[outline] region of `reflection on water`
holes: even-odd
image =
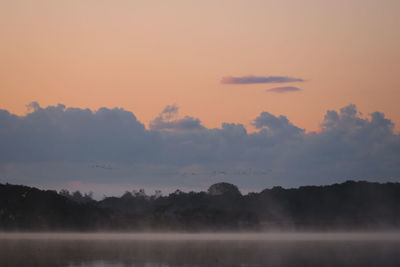
[[[98,267],[103,266],[400,266],[400,234],[135,234],[97,234],[93,235],[75,234],[0,234],[0,260],[1,266],[94,266]]]

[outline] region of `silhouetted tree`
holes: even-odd
[[[208,194],[216,196],[217,195],[226,195],[224,194],[231,195],[241,195],[241,194],[237,186],[229,183],[223,182],[219,183],[217,183],[210,186],[208,190]]]

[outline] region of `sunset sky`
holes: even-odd
[[[272,125],[262,124],[263,113],[282,122],[284,118],[304,136],[314,131],[318,133],[331,126],[327,110],[336,110],[340,118],[349,116],[374,126],[372,113],[377,111],[392,122],[390,142],[395,142],[395,152],[380,151],[386,156],[393,152],[387,165],[399,163],[400,87],[400,0],[338,0],[332,1],[310,0],[243,0],[183,1],[74,0],[66,1],[44,0],[0,0],[0,109],[27,119],[26,114],[40,113],[50,106],[65,105],[64,112],[71,107],[94,112],[103,107],[133,114],[148,132],[176,132],[190,125],[197,129],[209,131],[223,128],[222,123],[242,124],[249,136],[265,126],[273,132]],[[52,183],[38,178],[49,163],[50,153],[38,164],[12,153],[11,145],[0,157],[0,181],[42,185],[46,183],[56,188],[73,183],[82,183],[85,171],[73,178]],[[318,183],[318,179],[293,182],[279,175],[259,182],[238,182],[248,189],[282,183],[289,186],[307,183]],[[85,166],[90,162],[120,162],[118,158],[92,157],[88,154],[79,164]],[[399,177],[398,168],[387,172],[377,172],[376,176],[390,180]],[[127,178],[117,181],[120,188],[124,184],[137,184],[157,187],[160,182],[132,182]],[[19,135],[6,123],[0,121],[0,131],[14,137]],[[52,175],[63,168],[56,164],[78,164],[62,157],[60,162],[52,163]],[[355,174],[346,167],[336,174],[342,181],[347,170],[350,177],[359,177],[362,173]],[[169,180],[159,187],[178,186],[182,180]],[[180,168],[202,164],[195,160],[185,164],[179,159]],[[202,182],[187,182],[187,188],[202,187]],[[362,169],[372,158],[367,159],[352,169]],[[238,158],[226,165],[238,167]],[[90,183],[108,183],[87,178]],[[142,159],[140,164],[150,164],[148,160]],[[263,173],[260,163],[256,172]],[[160,161],[153,164],[170,165]],[[27,106],[35,100],[38,104]]]

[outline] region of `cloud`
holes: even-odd
[[[204,188],[218,181],[232,182],[243,188],[255,190],[275,185],[294,186],[309,184],[326,184],[353,179],[362,179],[374,181],[400,181],[400,135],[394,132],[394,123],[381,112],[375,112],[364,118],[353,104],[338,110],[327,110],[322,122],[320,131],[307,133],[283,115],[275,115],[266,111],[260,113],[252,122],[257,131],[248,132],[242,124],[224,122],[220,128],[205,128],[199,119],[187,116],[179,119],[177,105],[168,106],[151,122],[148,130],[132,112],[119,108],[112,109],[102,108],[95,110],[66,107],[62,105],[43,107],[36,103],[31,105],[28,113],[23,116],[17,116],[5,110],[0,110],[0,182],[18,183],[34,185],[59,185],[78,180],[89,184],[136,185],[164,188]],[[202,170],[199,175],[182,175],[185,170],[194,168]],[[112,171],[101,168],[92,168],[93,165],[115,166]],[[250,175],[234,175],[250,169]],[[221,177],[211,175],[224,172],[230,174]]]
[[[288,86],[286,87],[278,87],[267,89],[266,92],[279,93],[285,93],[292,92],[301,91],[301,89],[297,87]]]
[[[150,149],[149,142],[153,137],[145,128],[143,124],[137,120],[134,114],[123,109],[113,108],[115,109],[101,108],[95,112],[88,109],[72,108],[67,108],[63,105],[51,106],[43,108],[36,103],[32,103],[29,114],[20,117],[11,114],[6,111],[0,111],[0,128],[5,130],[0,132],[0,162],[25,161],[71,160],[122,160],[127,159],[132,160],[138,156],[130,152],[140,150],[143,154],[139,157],[143,158]]]
[[[288,135],[296,134],[300,134],[304,133],[304,130],[299,128],[291,123],[285,116],[281,115],[278,117],[275,116],[270,113],[266,112],[263,112],[254,120],[253,125],[258,129],[267,128],[270,133],[275,135],[282,134],[290,134]]]
[[[224,84],[249,84],[280,83],[302,82],[306,81],[304,79],[285,76],[244,76],[240,77],[226,76],[221,79],[221,83]]]
[[[204,129],[199,119],[188,116],[183,117],[185,118],[177,119],[179,111],[179,107],[175,105],[167,105],[164,109],[155,119],[151,121],[149,126],[151,130],[156,130],[161,131],[159,130],[182,131],[187,131],[200,130]]]
[[[178,115],[179,111],[179,107],[175,105],[167,105],[161,113],[160,116],[164,120],[168,120],[172,119]]]

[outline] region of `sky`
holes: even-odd
[[[260,0],[178,1],[77,0],[65,1],[43,0],[0,0],[0,138],[0,182],[20,183],[48,187],[90,188],[110,194],[133,186],[169,190],[173,188],[203,189],[214,181],[229,180],[238,184],[246,191],[274,185],[295,186],[307,184],[325,184],[352,178],[384,181],[398,179],[400,158],[398,135],[400,122],[400,80],[397,75],[400,68],[400,2],[396,0],[274,1]],[[359,141],[357,133],[366,138]],[[112,131],[108,126],[122,129]],[[159,156],[169,157],[169,161]]]

